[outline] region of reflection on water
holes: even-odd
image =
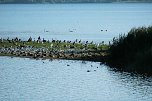
[[[128,73],[124,72],[116,72],[112,70],[108,67],[97,62],[87,62],[67,60],[38,60],[23,58],[0,57],[0,100],[3,101],[17,100],[22,101],[22,100],[31,101],[53,100],[54,101],[111,101],[152,101],[152,77],[146,77],[138,75]],[[86,72],[89,70],[91,72]]]
[[[111,75],[112,73],[112,78],[116,80],[115,81],[128,89],[130,89],[128,90],[132,92],[128,92],[131,94],[136,96],[135,97],[139,100],[146,100],[151,98],[152,100],[152,92],[151,94],[152,90],[151,88],[152,84],[152,77],[147,77],[143,75],[136,74],[124,72],[116,71],[118,72],[110,71],[109,71]]]

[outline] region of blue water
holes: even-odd
[[[98,62],[88,62],[65,60],[37,60],[25,58],[0,57],[0,101],[152,101],[152,77],[146,77],[139,75],[132,74],[124,72],[114,71],[107,66],[106,65],[102,65]],[[91,72],[87,72],[88,69]]]
[[[31,4],[27,5],[23,4],[19,4],[5,5],[1,4],[0,7],[0,37],[4,37],[5,38],[10,37],[12,38],[17,36],[25,40],[31,36],[35,38],[39,36],[43,37],[50,40],[52,39],[71,40],[79,39],[93,41],[97,42],[106,41],[110,41],[115,36],[117,36],[122,33],[126,33],[133,27],[143,26],[147,26],[152,25],[152,4],[150,3],[116,3],[114,4]],[[48,31],[49,32],[44,32],[44,31]],[[69,31],[74,31],[72,32]]]
[[[102,65],[98,62],[84,62],[80,61],[58,60],[35,60],[26,58],[22,58],[0,57],[0,101],[152,101],[152,77],[146,77],[139,75],[123,72],[115,71],[111,69],[106,65]],[[130,4],[125,3],[121,4],[44,4],[35,4],[25,5],[23,4],[19,5],[17,4],[7,5],[0,4],[0,37],[5,38],[9,37],[11,38],[18,37],[26,41],[30,36],[34,38],[40,36],[50,40],[52,39],[71,40],[79,39],[92,41],[97,42],[106,41],[110,41],[115,36],[117,36],[121,33],[126,33],[133,27],[143,26],[147,26],[152,25],[152,4],[144,3],[138,3]],[[86,71],[90,70],[90,72]]]

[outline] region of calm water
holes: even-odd
[[[22,58],[0,57],[0,101],[102,101],[152,101],[152,77],[144,77],[139,75],[131,74],[123,72],[118,72],[114,71],[108,67],[97,62],[85,62],[80,61],[58,60],[48,61],[50,60],[37,60]],[[39,4],[35,5],[18,5],[13,4],[11,5],[0,5],[0,37],[6,38],[8,37],[13,38],[17,36],[24,40],[30,37],[36,38],[39,36],[49,39],[73,40],[78,39],[100,42],[103,40],[105,41],[109,41],[115,36],[121,33],[125,33],[130,30],[130,28],[137,26],[144,26],[152,25],[152,4],[69,4],[48,4],[44,5]],[[88,69],[92,72],[87,72]]]
[[[152,77],[144,77],[123,72],[116,72],[112,70],[108,67],[97,62],[84,62],[80,61],[58,60],[52,60],[54,61],[46,60],[37,60],[22,58],[0,57],[0,100],[3,101],[102,101],[152,101]],[[88,69],[92,72],[87,72]]]
[[[150,3],[135,3],[133,4],[121,3],[119,4],[44,4],[37,4],[23,5],[25,4],[19,5],[20,4],[5,5],[1,4],[0,7],[0,37],[15,37],[17,36],[23,39],[28,39],[31,35],[33,38],[37,38],[40,34],[40,36],[51,40],[52,38],[57,39],[68,40],[72,40],[79,39],[92,41],[92,40],[96,42],[106,41],[110,41],[114,36],[118,36],[118,34],[127,32],[133,27],[143,26],[147,26],[152,25],[152,4]],[[44,30],[50,32],[44,32]],[[69,31],[74,31],[72,32]]]

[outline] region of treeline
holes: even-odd
[[[113,43],[110,48],[109,53],[108,63],[112,66],[117,67],[124,70],[129,71],[135,71],[135,72],[151,74],[152,76],[152,26],[148,26],[150,27],[143,27],[135,28],[131,29],[129,33],[126,35],[120,35],[119,38],[115,38],[113,39]]]
[[[5,3],[3,4],[8,3],[104,3],[119,2],[152,2],[152,0],[0,0],[0,3]]]

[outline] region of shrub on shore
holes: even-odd
[[[120,35],[119,38],[115,38],[113,39],[113,43],[110,48],[109,51],[110,52],[108,60],[109,64],[111,64],[117,66],[122,69],[124,69],[128,71],[134,71],[144,73],[151,73],[152,75],[152,26],[148,26],[150,27],[143,27],[135,28],[131,29],[129,33],[126,35]]]

